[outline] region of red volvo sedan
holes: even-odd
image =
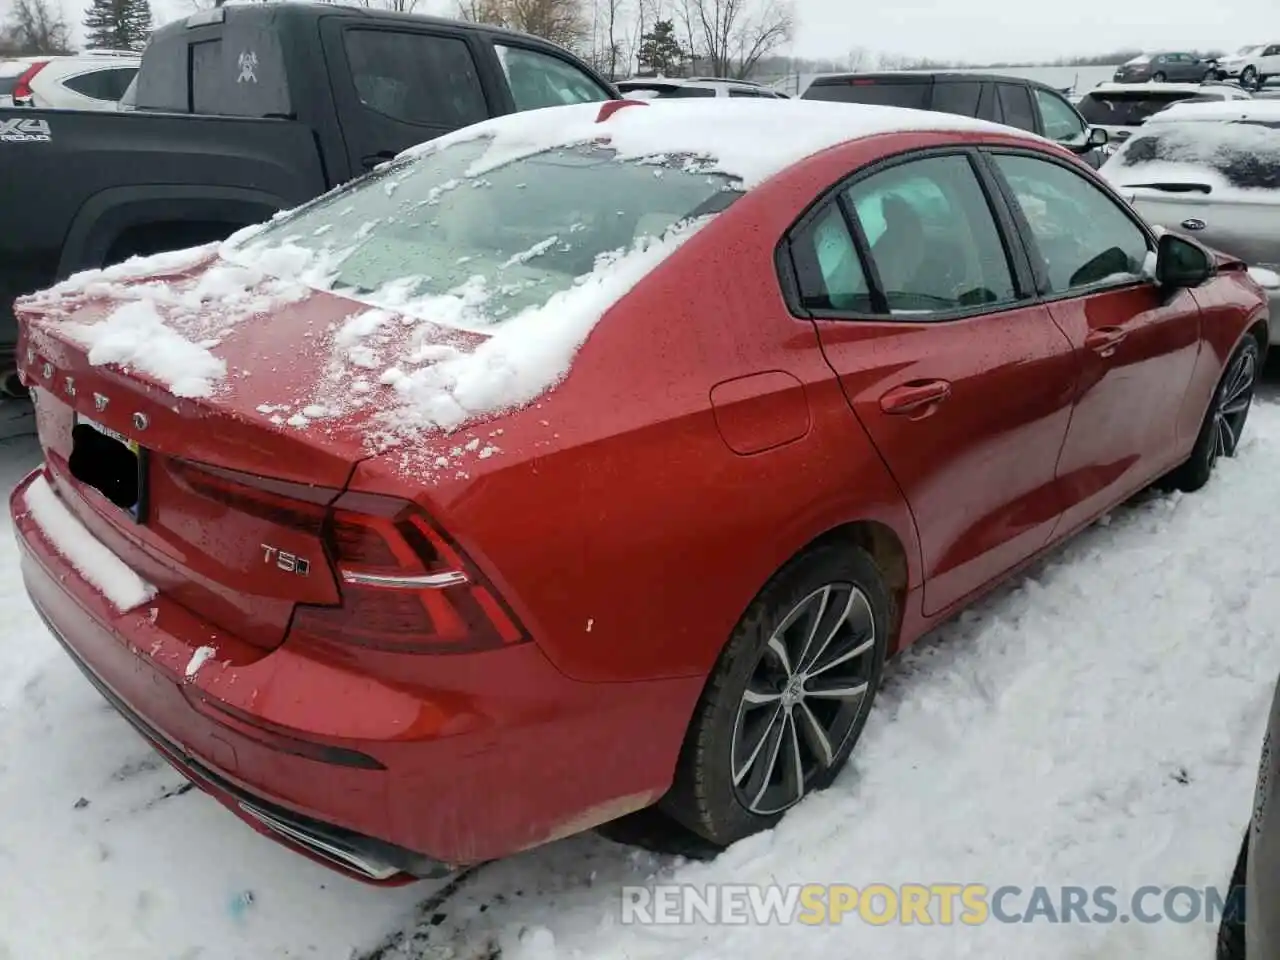
[[[860,737],[887,657],[1125,499],[1155,482],[1194,491],[1238,445],[1267,341],[1266,297],[1239,262],[1149,226],[1067,150],[1008,128],[927,112],[808,102],[732,101],[586,104],[500,118],[431,142],[360,181],[217,245],[113,266],[20,301],[22,377],[33,390],[45,463],[14,490],[10,503],[31,601],[90,680],[172,763],[257,829],[359,878],[393,883],[511,854],[652,806],[722,846],[770,826],[806,795],[831,783]]]

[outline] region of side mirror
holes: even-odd
[[[1090,147],[1101,147],[1107,144],[1110,139],[1109,133],[1106,129],[1099,127],[1094,127],[1090,129],[1087,142]]]
[[[1196,287],[1210,279],[1214,272],[1213,259],[1206,249],[1190,240],[1172,233],[1165,232],[1159,237],[1156,266],[1156,281],[1161,286],[1173,289]]]

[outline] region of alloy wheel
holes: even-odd
[[[800,801],[815,777],[830,768],[870,701],[876,643],[875,619],[867,596],[853,583],[830,583],[805,597],[790,610],[773,631],[749,679],[738,708],[732,736],[731,775],[736,798],[750,812],[762,817],[777,814]]]
[[[1223,387],[1218,396],[1213,418],[1213,433],[1210,456],[1214,462],[1219,456],[1232,457],[1236,452],[1251,403],[1256,379],[1257,355],[1253,350],[1241,350],[1234,357],[1223,379]]]

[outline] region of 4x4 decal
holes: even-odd
[[[13,118],[0,120],[0,142],[51,142],[51,130],[47,121],[38,119]]]

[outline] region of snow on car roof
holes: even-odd
[[[1280,100],[1224,100],[1226,101],[1176,103],[1148,119],[1147,124],[1191,121],[1228,122],[1235,120],[1249,120],[1267,122],[1280,122]]]
[[[673,154],[703,157],[714,170],[740,179],[748,189],[811,155],[849,141],[889,133],[919,131],[1012,133],[1011,128],[985,121],[947,114],[903,108],[798,100],[750,99],[724,100],[718,99],[674,101],[660,109],[626,107],[597,123],[602,104],[596,102],[513,113],[470,126],[405,151],[401,156],[419,155],[470,140],[493,137],[492,144],[471,175],[549,149],[606,139],[621,159]]]
[[[1243,99],[1251,97],[1247,91],[1226,85],[1218,86],[1205,85],[1198,83],[1162,82],[1126,83],[1102,82],[1088,91],[1087,95],[1099,95],[1112,96],[1120,94],[1138,97],[1149,94],[1170,93],[1187,93],[1209,95],[1220,93],[1224,96],[1235,96]]]

